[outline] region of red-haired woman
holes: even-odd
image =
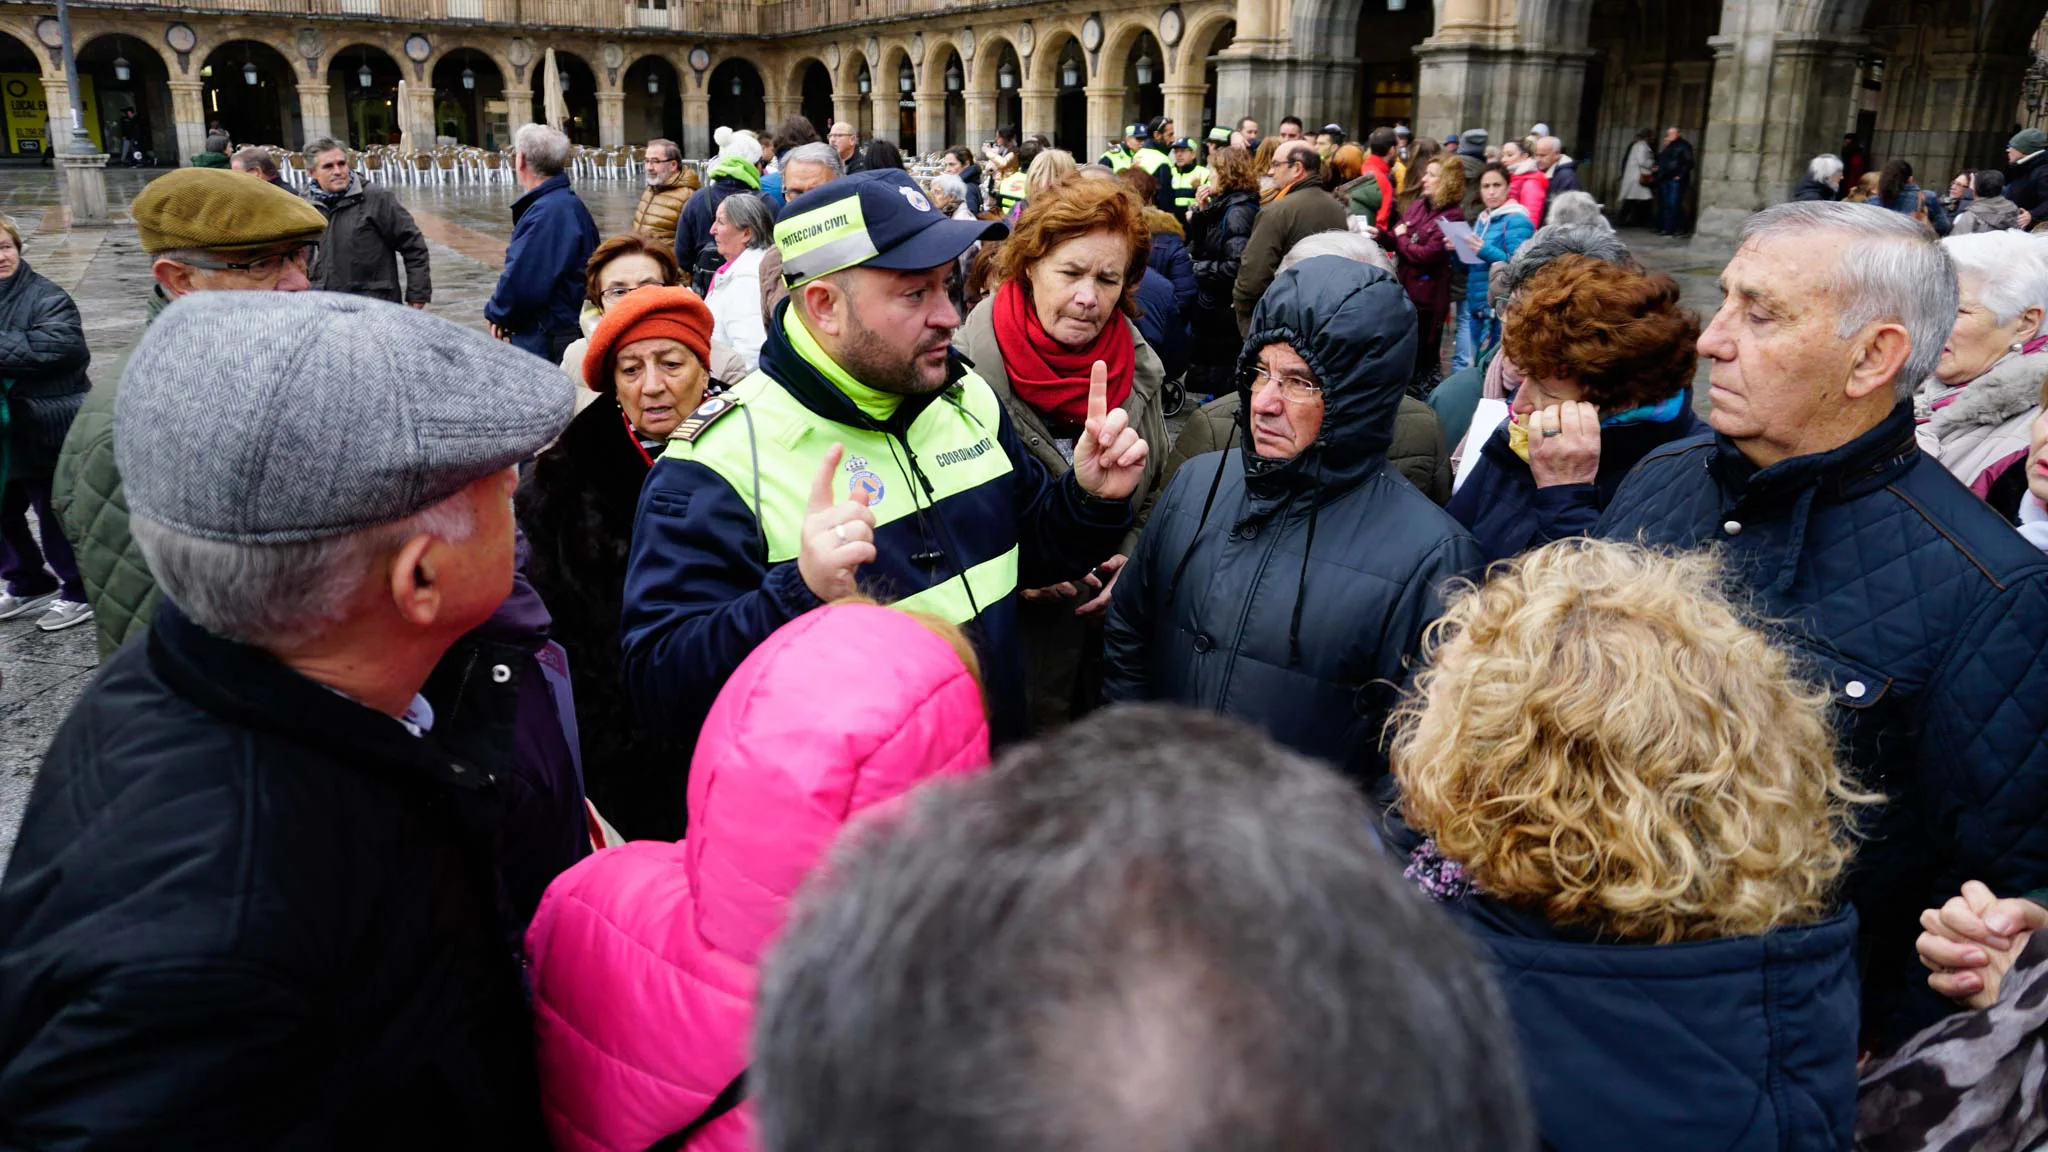
[[[1679,306],[1679,288],[1669,277],[1582,256],[1564,256],[1535,273],[1504,306],[1503,352],[1524,378],[1512,401],[1510,418],[1481,446],[1481,457],[1445,509],[1476,536],[1489,561],[1505,559],[1553,541],[1588,534],[1629,471],[1654,448],[1707,430],[1690,408],[1690,385],[1696,366],[1699,319]]]
[[[1085,419],[1091,371],[1098,361],[1106,366],[1109,403],[1128,412],[1131,424],[1148,443],[1170,444],[1161,403],[1164,367],[1135,324],[1138,286],[1147,266],[1151,238],[1140,199],[1121,181],[1077,174],[1035,193],[997,258],[998,289],[969,316],[959,335],[961,349],[1004,402],[1022,442],[1056,475],[1070,469],[1072,448]],[[1048,728],[1082,713],[1093,703],[1100,645],[1099,622],[1123,556],[1109,556],[1102,564],[1113,580],[1025,591],[1022,609],[1030,676],[1027,701],[1034,730]],[[1156,483],[1164,452],[1147,461],[1146,478],[1131,499],[1144,508]]]

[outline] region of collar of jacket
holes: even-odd
[[[4,305],[16,296],[26,291],[29,284],[40,278],[32,269],[29,261],[25,258],[20,258],[15,273],[5,281],[0,281],[0,305]],[[160,286],[156,289],[161,292]]]
[[[1720,489],[1736,502],[1751,508],[1774,506],[1788,510],[1810,494],[1836,501],[1853,499],[1882,488],[1910,468],[1920,453],[1914,438],[1913,405],[1908,401],[1897,404],[1885,419],[1866,433],[1831,451],[1790,458],[1759,470],[1726,435],[1717,435],[1715,452],[1709,466]]]
[[[936,392],[898,398],[866,387],[829,357],[790,311],[794,297],[786,297],[776,305],[775,321],[769,324],[759,363],[759,368],[789,391],[805,408],[824,419],[844,425],[875,430],[902,437],[932,401],[959,388],[968,369],[956,349],[949,352],[947,386]],[[887,411],[883,400],[895,400],[893,411]]]
[[[512,214],[515,225],[527,210],[531,208],[539,199],[558,190],[569,190],[570,182],[566,174],[558,173],[517,198],[512,205]]]
[[[241,726],[274,733],[305,742],[364,769],[395,772],[421,782],[479,793],[492,784],[485,771],[447,755],[440,718],[432,738],[413,737],[397,719],[372,710],[291,670],[264,651],[211,634],[187,618],[167,597],[152,620],[147,642],[151,666],[171,689],[205,710]]]

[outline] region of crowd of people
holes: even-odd
[[[1,615],[96,626],[105,663],[47,751],[0,893],[0,1144],[41,1147],[931,1148],[2024,1149],[2048,1136],[2038,1076],[2048,1039],[2048,543],[2048,243],[2025,232],[2043,140],[2014,137],[2014,174],[1976,173],[1949,238],[1899,160],[1867,203],[1844,202],[1840,161],[1747,223],[1708,317],[1632,255],[1553,134],[1437,141],[1288,119],[1178,137],[1171,122],[1138,123],[1088,162],[1014,131],[917,179],[891,146],[793,118],[768,135],[722,128],[703,171],[653,140],[631,232],[603,238],[567,176],[568,140],[540,124],[517,131],[512,238],[480,332],[431,315],[427,250],[405,208],[321,140],[302,196],[247,163],[161,175],[130,206],[154,282],[147,330],[96,387],[76,307],[0,226]],[[1655,198],[1660,230],[1680,231],[1691,145],[1633,148],[1613,212]]]

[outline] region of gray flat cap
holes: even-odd
[[[555,365],[458,325],[400,305],[337,293],[220,292],[195,293],[173,302],[150,327],[126,365],[116,403],[116,460],[131,511],[191,536],[227,542],[274,544],[323,539],[402,520],[455,494],[472,482],[528,458],[560,434],[574,411],[574,386]]]

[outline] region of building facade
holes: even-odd
[[[1281,115],[1356,125],[1403,122],[1437,136],[1476,126],[1519,136],[1541,121],[1563,138],[1596,196],[1611,198],[1626,175],[1616,167],[1636,132],[1678,126],[1698,149],[1700,230],[1725,235],[1755,208],[1784,197],[1814,153],[1837,150],[1853,130],[1875,160],[1908,156],[1926,187],[1943,187],[1954,170],[1999,162],[2022,100],[2047,0],[1144,0],[393,0],[79,0],[71,17],[89,119],[111,149],[122,108],[135,107],[142,147],[165,164],[200,151],[211,123],[237,140],[294,146],[326,133],[360,144],[391,142],[401,121],[466,144],[503,147],[512,128],[541,114],[545,54],[553,50],[574,139],[603,146],[667,136],[702,156],[714,124],[765,128],[789,113],[849,121],[912,152],[989,140],[1000,124],[1048,134],[1083,158],[1098,154],[1126,121],[1166,113],[1186,135],[1251,114],[1271,131]],[[68,108],[53,10],[45,4],[0,0],[0,90],[7,92],[8,147],[18,154],[40,147],[37,102]]]

